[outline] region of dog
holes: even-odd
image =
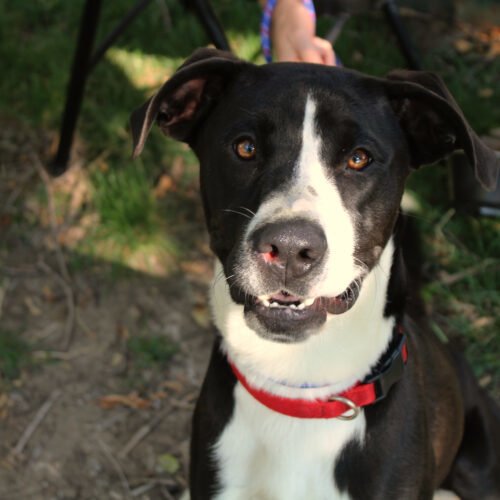
[[[407,314],[408,289],[402,249],[403,220],[400,205],[407,176],[422,164],[433,163],[462,148],[483,188],[494,189],[499,168],[496,156],[474,133],[440,78],[433,73],[396,70],[379,79],[346,69],[305,63],[276,63],[257,66],[215,49],[198,49],[153,97],[132,113],[133,156],[137,158],[155,121],[166,135],[188,143],[199,158],[201,195],[216,269],[210,298],[216,336],[209,366],[194,413],[191,445],[190,494],[192,499],[243,500],[430,499],[439,486],[454,490],[462,500],[500,499],[500,414],[496,405],[477,384],[464,360],[428,330],[424,319]]]

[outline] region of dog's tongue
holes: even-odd
[[[327,298],[325,297],[321,297],[315,300],[314,304],[318,309],[322,309],[331,314],[340,314],[347,309],[347,302],[340,297]]]
[[[274,294],[270,296],[270,299],[280,303],[287,304],[289,303],[300,302],[300,298],[297,297],[292,295],[285,291],[281,291],[281,292]]]

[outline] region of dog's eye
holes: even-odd
[[[372,159],[367,152],[361,149],[356,149],[351,156],[348,161],[348,166],[353,169],[358,170],[362,169],[370,163],[371,163]]]
[[[235,142],[234,146],[234,150],[238,157],[245,160],[249,160],[254,158],[256,154],[256,146],[252,139],[248,138],[244,138]]]

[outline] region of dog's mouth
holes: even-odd
[[[359,285],[348,287],[341,295],[332,298],[324,297],[309,298],[303,299],[294,296],[286,291],[282,291],[276,294],[259,296],[254,299],[257,306],[261,305],[269,309],[289,309],[297,311],[306,311],[309,309],[332,314],[341,314],[347,311],[353,306],[359,295]]]
[[[247,298],[245,306],[245,315],[250,326],[259,334],[274,340],[289,342],[294,342],[302,340],[322,326],[326,320],[328,314],[336,315],[343,314],[353,307],[359,297],[362,279],[357,279],[352,282],[341,295],[333,297],[313,297],[303,298],[296,296],[285,290],[273,294],[256,296]]]

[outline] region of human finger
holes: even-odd
[[[320,55],[322,60],[321,62],[326,65],[336,65],[336,60],[335,53],[331,44],[331,43],[324,39],[317,37],[313,38],[313,43],[317,48],[318,52]]]

